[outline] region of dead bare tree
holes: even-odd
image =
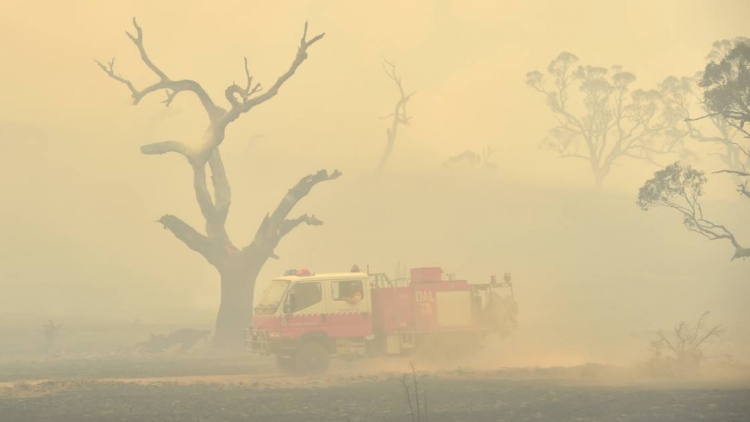
[[[450,157],[443,163],[443,167],[448,168],[453,168],[462,165],[467,165],[471,168],[481,171],[497,171],[497,165],[492,157],[496,153],[496,149],[491,146],[485,146],[480,154],[471,150],[466,150],[459,154]]]
[[[717,325],[709,328],[705,326],[705,320],[710,312],[704,312],[693,327],[684,321],[677,324],[669,334],[660,329],[650,344],[653,355],[653,363],[662,366],[676,364],[680,367],[696,368],[705,358],[701,346],[710,339],[723,333],[721,325]]]
[[[45,342],[43,347],[45,353],[55,345],[59,336],[62,326],[54,323],[51,318],[44,326],[44,336]]]
[[[648,180],[640,189],[637,204],[644,210],[655,207],[665,207],[677,210],[683,216],[683,223],[688,230],[698,233],[710,240],[728,239],[736,250],[731,260],[739,258],[746,258],[750,256],[750,248],[745,248],[740,245],[733,234],[725,226],[711,222],[705,218],[699,200],[703,193],[703,186],[707,180],[704,173],[694,169],[690,166],[676,162],[654,173],[654,177]]]
[[[391,118],[391,123],[389,128],[387,128],[387,143],[378,165],[377,172],[382,174],[392,153],[400,125],[409,126],[411,117],[407,113],[406,107],[409,100],[417,91],[406,94],[403,88],[401,78],[397,75],[395,65],[388,61],[384,61],[383,66],[385,72],[388,76],[396,85],[398,89],[400,97],[396,104],[394,112],[381,118],[383,119]]]
[[[169,106],[181,92],[189,92],[197,96],[208,117],[208,126],[198,146],[172,140],[148,144],[141,147],[141,153],[148,155],[175,153],[183,156],[192,168],[195,196],[205,222],[205,235],[176,216],[168,214],[157,220],[189,248],[199,253],[219,272],[221,279],[221,302],[217,318],[214,339],[215,345],[223,347],[241,347],[243,329],[251,323],[254,286],[258,273],[269,258],[277,258],[274,251],[281,239],[301,224],[318,225],[323,223],[313,215],[304,214],[295,218],[288,218],[295,205],[319,183],[340,177],[338,170],[332,173],[322,170],[304,177],[290,189],[273,212],[266,215],[251,242],[242,248],[236,247],[224,228],[231,202],[231,191],[219,149],[224,139],[227,126],[257,106],[276,96],[283,85],[308,57],[308,49],[326,34],[320,34],[307,39],[307,21],[297,51],[289,69],[280,76],[269,89],[264,91],[260,83],[254,83],[245,58],[244,65],[245,84],[241,86],[233,83],[225,89],[224,96],[229,105],[228,109],[218,106],[198,82],[188,79],[172,79],[152,61],[146,51],[142,29],[133,17],[135,33],[125,32],[138,50],[143,63],[157,76],[158,81],[141,89],[115,71],[115,58],[106,64],[96,61],[102,70],[111,78],[126,86],[130,92],[136,105],[147,96],[158,91],[166,92],[165,106]],[[207,185],[207,165],[210,170],[213,193],[212,197]]]
[[[534,71],[527,73],[525,83],[546,97],[548,107],[558,118],[559,124],[550,130],[550,136],[543,145],[558,153],[563,158],[576,158],[587,162],[594,176],[597,186],[601,185],[615,163],[623,158],[633,158],[655,163],[655,156],[671,153],[687,134],[686,130],[679,126],[683,123],[680,115],[663,97],[663,89],[639,90],[631,91],[631,86],[636,79],[634,74],[624,71],[620,65],[609,68],[577,65],[579,59],[571,53],[563,52],[548,65],[547,72],[550,84],[542,72]],[[573,104],[572,95],[576,86],[581,93],[580,104]]]

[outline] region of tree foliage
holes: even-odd
[[[750,132],[744,128],[745,123],[750,121],[750,42],[745,39],[735,44],[723,57],[707,64],[699,84],[704,90],[703,97],[709,111],[719,114],[730,124],[750,136]]]
[[[688,128],[689,138],[700,143],[717,147],[711,154],[719,157],[728,170],[743,172],[750,166],[750,157],[741,145],[743,133],[729,123],[719,114],[711,113],[706,104],[701,100],[695,102],[695,98],[699,97],[701,89],[698,85],[701,75],[694,78],[684,77],[680,78],[670,77],[665,81],[665,85],[669,87],[669,99],[677,107],[681,109]],[[736,180],[740,180],[741,176],[736,175]],[[684,150],[683,155],[687,155],[688,151]],[[697,104],[699,110],[695,110]],[[692,118],[697,115],[701,117]]]
[[[704,173],[689,166],[676,162],[654,173],[654,177],[650,179],[640,188],[637,203],[644,211],[656,207],[664,207],[673,209],[679,212],[683,218],[683,223],[688,230],[698,233],[710,240],[728,239],[735,248],[735,253],[732,259],[750,257],[750,248],[744,248],[739,244],[734,235],[724,226],[706,219],[700,202],[706,178]]]
[[[550,137],[543,144],[565,158],[575,158],[587,161],[598,185],[602,183],[615,163],[624,157],[654,162],[656,156],[672,152],[687,134],[681,113],[667,97],[671,87],[662,83],[654,90],[632,89],[637,77],[619,66],[609,68],[578,65],[579,59],[571,53],[563,52],[548,65],[546,75],[538,70],[526,74],[526,83],[546,97],[548,107],[558,118],[559,123],[549,131]]]
[[[724,40],[716,42],[709,58],[711,62],[706,65],[698,85],[703,89],[703,100],[707,114],[704,117],[719,121],[729,132],[730,127],[735,133],[739,133],[750,139],[750,131],[745,125],[750,119],[750,39],[744,38],[739,38],[734,40]],[[750,199],[750,191],[748,187],[750,180],[750,152],[746,142],[737,141],[733,138],[729,140],[733,145],[739,158],[737,164],[719,172],[733,174],[739,180],[738,191],[744,196]]]

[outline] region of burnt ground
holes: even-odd
[[[409,370],[407,362],[371,363],[365,361],[335,364],[327,376],[315,378],[297,378],[278,375],[268,359],[246,357],[113,357],[0,362],[0,421],[345,421],[412,421],[401,376]],[[423,421],[750,421],[750,384],[742,380],[726,381],[686,380],[678,381],[635,379],[631,368],[583,367],[471,371],[453,370],[417,370],[418,389],[427,395],[427,419],[422,414]],[[424,406],[425,398],[420,393],[420,405]],[[412,395],[412,408],[417,409]]]

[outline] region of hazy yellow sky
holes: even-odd
[[[49,126],[77,131],[81,143],[92,142],[114,126],[132,131],[128,138],[175,136],[173,126],[163,132],[153,127],[160,106],[154,98],[135,110],[128,107],[128,92],[103,76],[91,60],[118,57],[118,70],[141,85],[154,81],[123,32],[131,29],[130,17],[137,16],[145,32],[146,44],[153,59],[171,76],[196,78],[218,99],[229,82],[242,79],[242,56],[247,56],[256,79],[269,84],[289,65],[305,19],[310,20],[311,32],[325,31],[329,36],[312,50],[309,61],[276,100],[231,130],[230,137],[247,138],[250,133],[277,131],[292,123],[317,139],[309,152],[330,156],[331,148],[346,156],[360,153],[377,154],[382,145],[383,125],[376,117],[387,113],[393,101],[394,90],[382,73],[380,62],[384,57],[396,63],[408,89],[420,90],[411,108],[414,119],[401,152],[421,155],[426,148],[441,156],[495,142],[505,155],[532,151],[552,121],[543,104],[523,83],[526,71],[543,68],[560,50],[575,52],[585,63],[608,66],[619,63],[636,73],[645,88],[672,74],[692,74],[701,68],[712,41],[744,34],[750,3],[742,0],[724,1],[452,1],[448,0],[359,2],[353,1],[209,1],[59,2],[9,0],[1,10],[4,63],[2,86],[3,121],[19,125],[39,126],[42,120]],[[198,130],[204,122],[181,118],[178,125],[186,137]],[[173,107],[183,114],[198,115],[192,99],[181,98]],[[244,147],[242,140],[226,143],[227,149]],[[506,160],[505,165],[513,168],[519,160]]]
[[[727,245],[710,243],[684,230],[675,214],[638,211],[634,204],[637,189],[655,168],[627,161],[614,169],[605,190],[622,204],[599,210],[561,192],[590,190],[593,184],[589,170],[578,162],[563,161],[537,146],[555,121],[541,98],[524,84],[526,71],[543,70],[560,51],[571,51],[586,64],[605,66],[619,64],[638,75],[637,87],[650,88],[669,75],[688,76],[701,69],[713,41],[749,35],[750,2],[746,0],[425,1],[38,1],[3,0],[0,10],[0,140],[4,148],[0,158],[0,289],[0,310],[35,299],[63,313],[78,309],[82,297],[129,315],[159,307],[159,297],[169,291],[170,306],[215,309],[218,292],[217,278],[210,266],[153,223],[162,213],[174,213],[201,227],[191,188],[189,168],[179,157],[144,157],[137,148],[144,143],[168,139],[196,141],[207,124],[196,100],[184,93],[166,110],[159,93],[133,108],[127,89],[105,76],[93,61],[117,58],[117,70],[140,87],[155,81],[125,34],[137,16],[150,57],[171,77],[198,80],[220,104],[227,85],[243,79],[242,57],[247,56],[254,78],[268,86],[290,65],[306,18],[312,34],[326,32],[325,39],[311,48],[309,58],[275,98],[231,125],[222,148],[235,195],[229,226],[239,244],[249,239],[262,216],[298,178],[320,168],[340,168],[346,177],[313,193],[299,211],[319,213],[326,226],[302,230],[283,243],[283,261],[270,263],[264,278],[302,261],[331,266],[360,259],[392,266],[397,258],[418,265],[433,259],[458,271],[482,273],[500,261],[545,278],[545,286],[612,271],[627,279],[616,260],[630,255],[632,271],[655,279],[676,269],[691,268],[693,280],[717,276],[733,284],[749,273],[726,261]],[[402,183],[391,180],[375,187],[362,180],[374,169],[385,142],[386,122],[378,118],[391,112],[397,93],[381,69],[383,58],[396,63],[407,90],[418,90],[409,107],[414,123],[401,132],[391,163],[392,174],[412,174]],[[440,178],[439,167],[450,155],[495,145],[499,170],[494,183]],[[731,185],[719,182],[712,185],[715,197],[732,203],[715,211],[725,221],[740,222]],[[613,226],[607,245],[588,242],[583,233],[595,235],[611,221],[629,222]],[[464,210],[483,208],[475,220],[467,221]],[[664,231],[646,249],[638,241]],[[727,287],[710,300],[719,303],[731,289]],[[353,205],[371,199],[385,208]],[[438,211],[427,211],[418,205],[423,200]],[[594,226],[578,229],[575,225],[593,221]],[[671,241],[685,249],[668,251]],[[686,268],[680,256],[693,257]],[[591,264],[590,254],[604,254]]]

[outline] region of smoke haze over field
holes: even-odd
[[[299,204],[295,212],[314,214],[326,223],[319,227],[301,227],[285,238],[259,276],[256,291],[289,268],[306,267],[318,272],[346,271],[353,264],[391,273],[399,261],[413,267],[440,266],[461,278],[485,282],[491,274],[513,273],[519,309],[519,339],[526,339],[524,353],[551,364],[640,358],[651,332],[707,311],[728,330],[720,346],[739,354],[749,351],[750,261],[729,261],[732,246],[686,231],[677,215],[661,208],[644,212],[635,205],[638,189],[658,167],[635,160],[620,161],[598,191],[584,162],[562,159],[539,146],[556,120],[541,97],[524,83],[527,71],[542,70],[562,51],[574,52],[583,63],[607,67],[619,64],[638,77],[635,87],[651,89],[668,76],[692,76],[703,68],[713,41],[747,35],[750,1],[559,1],[478,2],[445,0],[356,2],[326,0],[289,2],[223,1],[50,2],[6,0],[0,9],[3,61],[0,109],[0,327],[55,320],[151,321],[212,326],[219,303],[219,278],[215,270],[153,221],[169,212],[203,230],[203,222],[192,187],[190,168],[181,156],[142,156],[141,145],[166,140],[196,142],[208,123],[195,96],[181,93],[167,109],[157,93],[135,107],[126,88],[107,77],[93,61],[117,58],[117,71],[141,88],[156,81],[124,33],[137,16],[150,57],[171,77],[196,79],[224,107],[223,90],[234,81],[244,81],[243,56],[256,80],[269,87],[293,59],[306,19],[312,33],[327,33],[274,99],[257,107],[229,127],[221,149],[234,197],[226,228],[240,246],[249,243],[263,218],[301,177],[323,168],[341,170],[343,177],[320,186]],[[694,166],[709,173],[703,209],[750,243],[749,210],[726,177],[709,174],[722,166],[711,148],[688,140],[687,146],[700,155]],[[402,127],[385,174],[379,180],[373,175],[386,141],[387,114],[391,113],[398,93],[381,68],[383,58],[395,63],[407,91],[418,90],[409,103],[410,126]],[[479,151],[495,147],[496,173],[443,168],[442,163],[465,150]],[[558,346],[557,362],[543,350]],[[668,165],[677,155],[659,160]]]

